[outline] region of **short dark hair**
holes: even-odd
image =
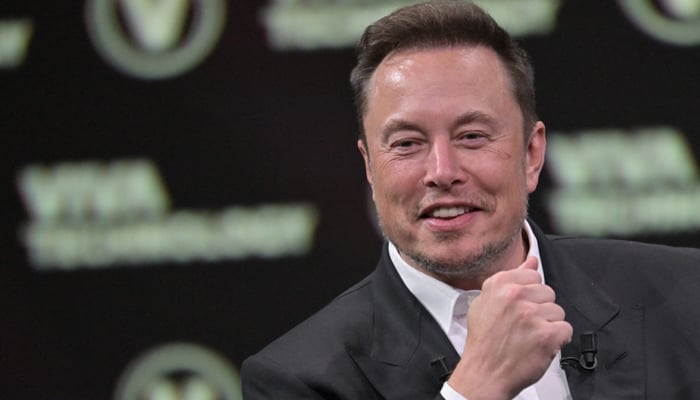
[[[483,45],[494,50],[502,61],[510,78],[513,94],[522,112],[526,141],[527,134],[537,120],[533,69],[526,53],[511,37],[488,13],[468,0],[434,0],[398,9],[367,27],[357,46],[357,64],[352,71],[350,80],[354,93],[361,139],[366,139],[362,121],[367,111],[367,86],[378,65],[392,52],[404,50],[440,48]]]

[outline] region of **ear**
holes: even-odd
[[[364,160],[366,176],[366,178],[374,193],[374,184],[372,175],[371,170],[369,155],[369,153],[366,147],[364,142],[360,139],[357,140],[357,146]]]
[[[531,132],[525,151],[525,164],[526,184],[528,193],[534,192],[538,184],[539,176],[544,166],[546,149],[546,131],[544,123],[539,120],[534,126]]]

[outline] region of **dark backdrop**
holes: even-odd
[[[196,344],[220,355],[235,371],[243,360],[372,270],[382,244],[371,217],[361,158],[355,147],[356,123],[347,77],[354,61],[349,46],[278,50],[269,44],[260,13],[274,1],[227,1],[223,30],[200,62],[173,76],[142,79],[111,64],[90,37],[86,21],[86,1],[3,1],[0,5],[0,22],[32,21],[25,57],[18,64],[0,69],[3,204],[4,236],[0,269],[0,399],[112,399],[130,364],[146,351],[173,342]],[[688,146],[683,156],[667,162],[648,157],[647,165],[685,164],[688,175],[677,182],[662,172],[657,178],[635,178],[640,187],[631,186],[628,174],[609,172],[609,180],[592,179],[575,188],[563,184],[548,170],[531,205],[531,215],[549,232],[562,233],[552,209],[552,193],[564,189],[590,197],[606,191],[624,194],[622,203],[671,188],[686,202],[698,197],[697,158],[700,151],[700,113],[699,43],[674,44],[654,37],[636,25],[616,1],[563,1],[551,33],[519,37],[536,66],[539,110],[551,136],[583,137],[610,130],[622,131],[623,142],[633,145],[616,148],[623,169],[625,156],[636,149],[638,129],[669,129]],[[304,204],[318,213],[311,247],[302,253],[209,260],[194,257],[180,263],[164,259],[132,264],[116,262],[101,266],[78,265],[62,268],[32,263],[24,236],[25,228],[36,221],[20,193],[21,173],[34,165],[53,172],[60,165],[112,165],[119,160],[146,160],[158,173],[170,202],[166,217],[181,209],[208,216],[232,207]],[[624,233],[605,231],[578,232],[697,247],[700,232],[698,211],[682,208],[681,223],[670,227],[651,225]],[[657,9],[670,25],[700,30],[699,12],[672,16],[655,2],[640,0]],[[181,366],[161,375],[174,382],[183,382],[187,373],[215,381],[206,373]],[[299,1],[295,7],[339,6],[350,2]],[[191,1],[185,27],[195,26],[198,1]],[[78,221],[51,222],[65,225],[93,223],[91,214],[84,212]],[[124,14],[119,16],[126,40],[133,42]],[[657,210],[676,211],[673,203],[657,201]],[[612,213],[613,224],[629,223],[630,215],[617,221]]]

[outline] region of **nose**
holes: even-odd
[[[448,189],[454,185],[464,182],[465,178],[464,172],[461,167],[459,150],[453,147],[450,140],[435,140],[432,144],[426,160],[424,182],[426,186],[444,190]]]

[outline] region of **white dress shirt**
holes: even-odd
[[[479,295],[480,290],[471,290],[467,291],[455,288],[412,267],[405,262],[394,245],[389,242],[389,252],[391,259],[401,278],[409,290],[423,305],[431,314],[448,337],[458,354],[462,355],[467,335],[466,316],[472,300]],[[541,379],[533,385],[526,388],[516,396],[513,400],[570,400],[571,398],[565,373],[560,367],[560,355],[558,353]],[[523,226],[528,238],[529,244],[528,256],[535,256],[538,261],[538,271],[544,280],[537,240],[526,220]],[[466,398],[455,391],[446,382],[440,393],[446,400],[466,400]]]

